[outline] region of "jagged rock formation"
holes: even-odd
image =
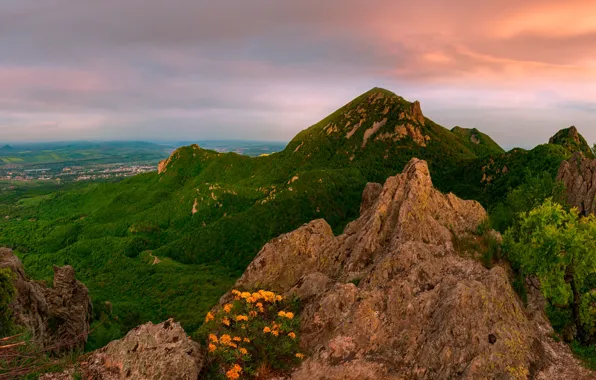
[[[563,182],[566,188],[567,202],[571,205],[577,208],[582,215],[587,215],[591,213],[596,213],[596,159],[591,159],[587,158],[580,152],[576,152],[570,159],[562,162],[557,175],[557,180]]]
[[[13,310],[15,322],[20,325],[25,326],[33,335],[36,341],[47,349],[55,351],[66,351],[84,346],[89,332],[91,303],[88,293],[88,289],[80,282],[76,280],[74,271],[71,266],[58,267],[54,266],[54,279],[52,288],[46,287],[43,283],[32,281],[26,278],[23,265],[10,249],[0,247],[0,268],[10,268],[15,275],[14,282],[17,294],[11,306]]]
[[[185,333],[180,324],[171,319],[156,325],[149,323],[140,326],[130,331],[123,339],[112,342],[105,347],[94,352],[87,357],[81,359],[77,371],[85,379],[103,379],[107,380],[118,379],[171,380],[196,380],[203,365],[204,358],[199,344],[191,340]],[[65,380],[74,378],[75,369],[71,368],[62,373],[44,375],[40,380]]]
[[[594,158],[594,155],[584,137],[580,134],[575,126],[570,127],[559,131],[549,139],[549,144],[553,144],[560,145],[564,147],[571,152],[582,152],[585,156],[590,158]]]
[[[301,346],[310,356],[292,375],[292,379],[356,379],[539,378],[565,372],[573,378],[590,378],[565,349],[550,340],[541,325],[545,320],[540,307],[527,311],[511,287],[506,269],[498,266],[488,270],[475,260],[464,258],[461,240],[478,239],[473,232],[486,217],[486,211],[476,202],[462,200],[451,194],[444,195],[433,188],[427,165],[424,161],[412,159],[401,175],[389,178],[384,186],[369,184],[364,192],[360,218],[348,225],[342,235],[335,237],[325,220],[316,220],[273,240],[264,247],[236,284],[236,288],[269,288],[275,291],[298,295],[303,302]],[[226,302],[231,295],[225,295],[220,302]]]

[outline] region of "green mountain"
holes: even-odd
[[[546,153],[514,151],[499,155],[500,148],[487,136],[475,131],[479,144],[465,138],[465,130],[449,131],[423,116],[419,102],[410,102],[386,90],[375,88],[350,102],[323,120],[298,134],[282,152],[255,158],[206,150],[194,145],[179,148],[159,166],[159,172],[144,174],[116,183],[96,183],[71,186],[66,190],[46,194],[32,193],[14,203],[0,204],[0,243],[16,250],[32,277],[50,279],[52,265],[70,264],[90,290],[98,320],[108,312],[103,302],[109,301],[115,318],[94,331],[90,341],[92,347],[99,346],[147,320],[159,321],[174,315],[190,332],[200,326],[206,312],[229,287],[267,241],[314,219],[325,218],[337,234],[358,215],[362,191],[367,182],[384,182],[386,178],[400,172],[412,156],[427,160],[436,188],[487,203],[503,199],[499,192],[523,182],[525,168],[543,165],[542,159],[552,166],[568,152],[559,146],[549,145]],[[508,175],[500,179],[492,175],[493,171]]]
[[[549,141],[548,143],[562,146],[569,151],[574,152],[578,151],[582,152],[585,156],[590,158],[594,158],[594,154],[591,149],[584,137],[579,133],[575,126],[571,126],[571,127],[561,130],[554,135]]]
[[[479,156],[486,156],[496,154],[500,154],[505,152],[492,138],[475,128],[470,129],[457,126],[450,130],[459,137],[466,146],[466,147]]]
[[[575,127],[560,130],[550,139],[549,143],[540,145],[530,150],[516,148],[501,154],[494,154],[460,162],[454,170],[448,173],[452,181],[443,190],[452,192],[465,199],[475,199],[490,211],[493,227],[503,232],[513,221],[520,212],[528,211],[537,206],[547,197],[559,197],[563,189],[555,180],[557,173],[562,161],[567,159],[575,152],[579,151],[591,158],[592,154],[586,141]]]

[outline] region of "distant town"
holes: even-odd
[[[145,163],[141,164],[133,164],[118,163],[114,164],[99,164],[91,166],[75,166],[38,168],[32,169],[12,168],[0,167],[0,181],[44,181],[71,182],[101,180],[108,180],[132,176],[157,170],[157,165]]]

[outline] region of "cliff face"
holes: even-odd
[[[596,213],[596,159],[585,158],[581,152],[576,152],[571,159],[562,162],[558,172],[557,180],[563,182],[566,188],[567,202],[578,209],[581,215],[586,215],[592,213]]]
[[[424,161],[412,159],[401,175],[389,178],[381,190],[379,185],[369,184],[364,192],[361,217],[348,225],[342,235],[335,237],[325,220],[316,220],[267,244],[235,285],[242,289],[267,288],[290,295],[298,295],[303,303],[301,346],[310,355],[292,375],[292,379],[366,379],[529,378],[551,378],[548,374],[570,372],[573,378],[589,378],[588,374],[559,346],[546,336],[553,330],[546,327],[539,307],[528,312],[511,288],[506,269],[498,266],[488,271],[477,261],[463,257],[470,254],[460,241],[477,238],[473,232],[486,217],[486,211],[476,202],[462,200],[451,194],[444,195],[433,188],[427,165]],[[230,296],[226,294],[221,301],[226,302]]]
[[[48,288],[44,284],[27,279],[21,262],[10,249],[0,247],[0,268],[10,268],[15,275],[14,284],[18,294],[10,307],[13,309],[15,322],[31,331],[36,341],[44,347],[53,351],[66,351],[76,348],[83,348],[89,332],[91,303],[88,293],[88,289],[80,282],[76,280],[73,268],[69,266],[59,267],[54,266],[54,279],[52,288]]]

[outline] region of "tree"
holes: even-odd
[[[567,212],[561,205],[548,199],[542,205],[527,213],[522,214],[519,225],[507,231],[504,237],[505,247],[514,263],[527,275],[536,275],[540,280],[543,294],[552,305],[557,307],[570,308],[578,337],[583,342],[587,342],[596,321],[596,309],[592,304],[592,293],[591,284],[596,274],[596,219],[594,215],[580,218],[576,209]]]
[[[13,274],[11,270],[7,268],[0,268],[0,337],[1,337],[9,333],[11,328],[11,311],[8,307],[16,293],[13,283]]]

